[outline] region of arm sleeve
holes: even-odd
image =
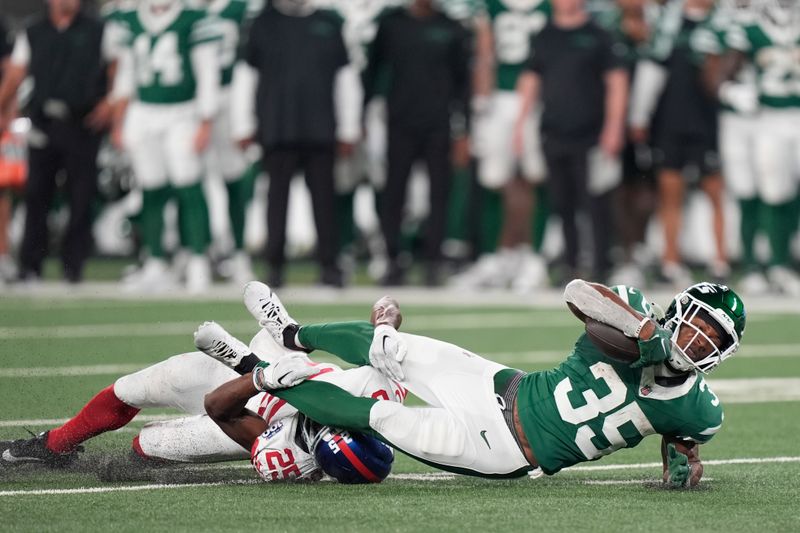
[[[615,39],[606,32],[602,30],[602,45],[599,51],[601,56],[600,61],[603,71],[606,72],[617,69],[623,69],[626,67],[625,62],[625,57],[627,50],[627,46],[620,41]]]
[[[255,102],[259,76],[258,71],[245,61],[238,61],[234,68],[231,89],[231,134],[234,140],[249,139],[254,135],[257,129]]]
[[[544,67],[542,48],[544,47],[542,38],[541,40],[538,35],[530,39],[530,54],[524,65],[525,69],[540,75],[543,73]]]
[[[133,53],[130,48],[124,48],[120,53],[118,59],[118,63],[111,96],[114,101],[124,100],[132,98],[136,89],[135,72]]]
[[[565,301],[572,304],[588,317],[618,329],[627,336],[633,338],[637,337],[642,323],[649,319],[634,315],[627,309],[601,293],[590,284],[583,280],[577,279],[572,281],[566,286],[564,294]]]
[[[468,33],[460,24],[456,23],[458,31],[457,38],[452,45],[451,60],[451,66],[453,78],[454,90],[452,108],[452,121],[454,136],[464,135],[469,129],[470,79],[470,68],[471,44]]]
[[[335,79],[334,92],[337,128],[336,136],[339,141],[351,143],[357,142],[361,135],[361,125],[363,90],[357,69],[353,64],[349,63],[338,70]]]
[[[368,47],[367,54],[367,63],[363,73],[364,103],[368,103],[377,91],[376,85],[380,70],[383,68],[384,54],[385,29],[386,19],[381,19],[375,37]]]
[[[642,60],[637,64],[631,94],[629,116],[629,125],[636,127],[647,127],[654,113],[661,94],[666,84],[668,73],[666,68],[651,60]]]
[[[1,61],[11,54],[12,46],[9,40],[9,34],[4,24],[0,20],[0,61]]]
[[[196,98],[198,111],[202,119],[206,120],[212,118],[217,112],[219,100],[220,76],[218,45],[217,41],[209,41],[194,46],[191,51],[191,60],[196,80]]]
[[[31,50],[29,40],[25,31],[22,31],[17,34],[13,50],[11,56],[11,64],[21,67],[27,68],[30,62],[31,56]]]

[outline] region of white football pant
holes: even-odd
[[[505,421],[500,403],[494,391],[493,375],[507,367],[482,358],[454,345],[425,337],[401,333],[409,348],[401,365],[406,378],[400,384],[432,407],[409,408],[394,402],[377,402],[370,411],[370,426],[399,449],[417,458],[443,465],[466,469],[485,474],[502,474],[514,472],[529,465]]]
[[[512,180],[520,172],[521,177],[534,184],[542,182],[546,176],[546,168],[539,131],[541,115],[539,110],[532,112],[526,120],[524,126],[524,144],[522,157],[515,156],[513,142],[514,130],[521,101],[515,91],[497,91],[490,97],[489,111],[475,118],[473,130],[473,149],[478,160],[478,180],[481,185],[490,189],[499,189]]]
[[[130,155],[132,167],[139,187],[145,190],[157,189],[170,184],[177,187],[186,187],[199,183],[202,173],[202,156],[195,151],[194,142],[200,122],[193,102],[167,105],[157,105],[138,102],[132,102],[128,108],[123,129],[123,142]]]

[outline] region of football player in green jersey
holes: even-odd
[[[521,101],[515,90],[523,65],[531,54],[530,41],[545,25],[551,13],[549,0],[482,0],[482,16],[478,18],[476,26],[475,96],[473,100],[473,150],[478,161],[477,176],[481,186],[500,195],[502,202],[502,221],[497,249],[482,256],[474,266],[452,280],[453,285],[466,287],[485,286],[510,287],[519,292],[525,292],[547,284],[547,270],[543,259],[533,250],[531,234],[535,187],[543,182],[546,172],[539,134],[540,112],[535,109],[524,117],[524,143],[515,149],[513,135]]]
[[[722,173],[728,189],[737,200],[740,208],[740,234],[742,249],[741,261],[744,274],[738,285],[745,294],[759,294],[768,290],[767,281],[754,255],[754,243],[756,234],[760,227],[760,202],[755,160],[755,144],[758,133],[757,108],[757,95],[754,66],[748,62],[734,79],[727,81],[717,90],[721,105],[719,120],[719,150],[721,157]],[[751,0],[722,0],[707,23],[696,29],[692,37],[692,44],[695,50],[705,54],[703,69],[707,84],[714,91],[713,79],[720,68],[720,63],[728,48],[726,37],[733,27],[751,23],[755,15],[755,9]]]
[[[458,346],[422,336],[400,333],[390,325],[353,322],[298,326],[268,287],[255,281],[245,287],[245,305],[276,341],[293,350],[322,349],[356,365],[370,364],[429,404],[417,409],[352,396],[335,387],[307,381],[273,393],[321,424],[371,433],[405,453],[435,467],[464,474],[496,478],[518,477],[539,468],[547,474],[638,444],[647,434],[663,435],[664,479],[674,487],[696,486],[703,474],[697,446],[710,440],[720,428],[724,416],[720,404],[703,377],[738,349],[746,322],[743,302],[729,287],[708,283],[694,285],[676,295],[662,319],[638,290],[624,287],[609,288],[575,279],[565,288],[565,299],[578,316],[591,318],[611,326],[638,342],[640,358],[632,363],[607,357],[585,334],[579,337],[567,359],[553,370],[527,373],[492,362]],[[244,375],[227,386],[257,389],[251,384],[252,376]]]
[[[231,107],[232,99],[231,82],[244,27],[263,10],[264,0],[206,0],[208,15],[219,33],[219,65],[221,70],[219,106],[213,121],[210,143],[206,156],[209,177],[222,178],[227,195],[223,193],[221,184],[216,180],[209,180],[206,184],[209,198],[212,227],[219,227],[215,222],[215,215],[220,215],[222,210],[216,209],[212,197],[227,197],[227,215],[233,240],[233,254],[230,261],[230,278],[240,285],[254,278],[250,257],[245,249],[244,237],[247,206],[252,198],[254,179],[260,168],[252,163],[235,141],[231,123]]]
[[[726,35],[726,44],[733,50],[717,75],[717,83],[724,89],[723,82],[732,79],[742,63],[747,59],[755,66],[759,105],[758,128],[755,150],[756,169],[759,176],[758,191],[764,204],[765,222],[772,255],[767,273],[768,279],[775,289],[794,296],[800,295],[800,278],[790,265],[789,242],[797,220],[796,201],[797,181],[800,176],[800,54],[800,4],[792,0],[765,0],[759,3],[758,15],[755,19],[733,27]]]
[[[180,240],[191,252],[186,272],[188,290],[195,293],[204,291],[211,283],[210,267],[206,253],[210,238],[207,204],[202,187],[202,154],[209,145],[213,117],[217,113],[220,75],[216,30],[203,11],[189,8],[180,0],[142,0],[136,9],[120,14],[120,23],[124,25],[127,38],[126,47],[120,57],[114,91],[119,103],[113,136],[116,144],[124,146],[130,152],[133,168],[143,195],[141,224],[144,244],[148,257],[140,274],[125,287],[133,291],[162,289],[171,282],[162,244],[164,206],[173,195],[178,199]]]

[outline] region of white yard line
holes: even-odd
[[[46,427],[57,426],[63,424],[69,420],[68,418],[52,418],[50,419],[27,419],[5,420],[0,420],[0,428],[5,427]],[[133,422],[147,422],[164,420],[181,417],[188,415],[144,414],[139,414],[134,418]]]
[[[231,481],[198,483],[131,485],[115,486],[85,487],[66,489],[46,489],[12,490],[0,491],[0,497],[13,496],[41,496],[87,494],[157,490],[240,485],[252,485],[262,483],[258,480],[243,479]],[[704,466],[722,466],[748,464],[773,464],[796,463],[800,462],[800,457],[773,457],[769,458],[744,458],[724,460],[704,460]],[[573,467],[565,471],[604,471],[661,468],[661,462],[611,465],[594,465]],[[432,473],[420,473],[390,474],[389,479],[408,481],[442,481],[455,479],[460,476],[444,472],[434,472]],[[649,479],[635,480],[587,480],[583,483],[600,485],[617,484],[630,484],[643,483],[654,480]],[[710,481],[711,477],[704,480]]]
[[[208,292],[198,296],[187,295],[183,291],[157,295],[131,294],[122,293],[117,282],[85,282],[77,287],[57,282],[45,282],[35,287],[12,285],[4,289],[6,295],[26,300],[31,305],[50,307],[54,301],[62,308],[75,304],[75,308],[81,308],[81,300],[120,302],[123,306],[129,303],[143,304],[165,302],[201,302],[216,301],[241,302],[241,287],[231,284],[215,284]],[[421,287],[392,288],[391,294],[404,305],[430,305],[483,307],[498,306],[512,306],[524,309],[537,308],[563,308],[563,291],[557,288],[540,290],[534,293],[521,295],[501,290],[468,290],[453,288],[432,289]],[[350,287],[344,290],[329,290],[313,286],[288,286],[280,291],[281,299],[287,304],[359,304],[370,305],[387,292],[383,287]],[[761,297],[747,297],[749,319],[755,313],[800,313],[800,299],[778,295],[767,294]],[[649,300],[665,304],[674,296],[674,291],[656,290],[646,290]]]
[[[122,336],[127,337],[150,337],[184,335],[189,336],[199,326],[198,322],[179,321],[175,322],[141,323],[85,324],[47,327],[37,326],[0,327],[0,339],[18,340],[40,338],[98,338]],[[404,318],[404,326],[408,331],[422,332],[484,328],[499,329],[510,329],[523,327],[537,329],[550,329],[555,327],[578,328],[578,323],[568,315],[561,316],[543,315],[538,316],[523,312],[515,313],[472,313],[441,315],[421,315]],[[233,333],[258,332],[258,325],[253,320],[223,322],[224,326]],[[314,317],[304,320],[304,323],[327,322],[333,320],[332,316],[326,317]],[[358,317],[337,317],[336,320],[350,320]]]

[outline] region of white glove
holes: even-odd
[[[745,114],[754,114],[758,109],[758,95],[755,87],[749,84],[730,81],[726,81],[721,84],[719,88],[718,95],[720,102],[731,106],[735,111]]]
[[[371,366],[387,377],[396,381],[403,381],[405,377],[401,365],[407,353],[407,345],[400,335],[398,331],[389,325],[380,325],[375,328],[372,343],[370,347],[369,356]]]
[[[298,352],[293,352],[284,356],[273,363],[266,367],[257,367],[253,372],[253,383],[256,389],[263,391],[286,388],[296,385],[302,382],[307,378],[319,372],[319,369],[315,367],[304,353]]]

